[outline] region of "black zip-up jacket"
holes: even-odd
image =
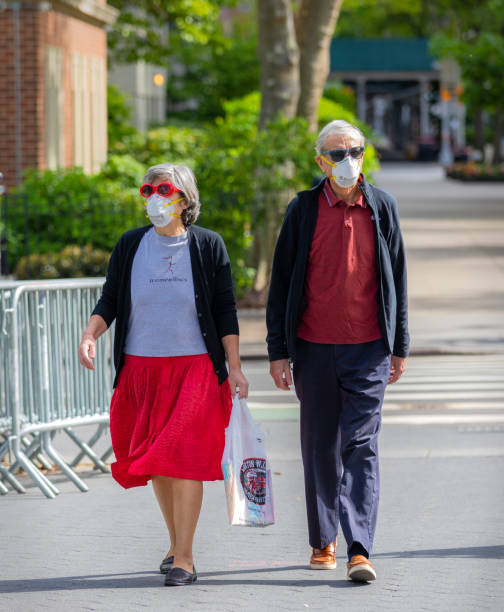
[[[325,177],[312,189],[300,192],[290,203],[287,209],[275,250],[266,316],[268,333],[267,340],[270,361],[288,358],[295,362],[295,350],[299,317],[307,306],[304,290],[306,272],[311,245],[317,221],[319,196],[325,181]],[[409,341],[407,307],[407,279],[405,254],[399,221],[397,202],[390,194],[370,184],[361,176],[359,187],[372,214],[378,282],[379,324],[388,351],[399,357],[407,357],[409,349]]]
[[[227,378],[228,374],[221,338],[227,335],[239,333],[237,314],[232,282],[229,258],[222,238],[215,232],[196,226],[187,227],[193,279],[196,309],[203,338],[220,384]],[[102,294],[92,314],[100,315],[109,327],[116,318],[114,345],[114,362],[116,369],[114,387],[116,387],[120,371],[124,362],[124,350],[131,307],[131,270],[134,257],[143,236],[153,225],[150,225],[128,231],[121,236],[112,253]]]

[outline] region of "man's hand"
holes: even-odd
[[[282,359],[280,360],[272,361],[270,364],[270,373],[277,387],[284,390],[290,390],[290,386],[293,384],[289,361],[288,359]]]
[[[96,357],[96,340],[92,336],[88,335],[83,336],[81,343],[78,350],[78,355],[80,363],[85,367],[91,370],[95,369],[93,362],[91,360]]]
[[[389,378],[387,384],[392,384],[398,381],[404,372],[406,368],[406,358],[399,357],[392,354],[391,358],[391,362],[390,373]]]
[[[241,369],[242,368],[230,368],[229,373],[229,383],[231,390],[233,398],[235,397],[238,387],[239,391],[239,398],[243,399],[248,397],[248,392],[249,384]]]

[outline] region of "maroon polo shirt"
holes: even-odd
[[[304,291],[308,306],[300,318],[297,335],[306,341],[328,344],[353,344],[373,341],[383,337],[378,322],[378,307],[377,296],[378,284],[375,257],[374,234],[371,209],[367,206],[362,194],[356,202],[349,204],[339,199],[332,190],[327,180],[319,196],[318,217],[309,255]]]

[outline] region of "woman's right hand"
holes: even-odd
[[[79,360],[82,365],[90,370],[94,370],[95,366],[91,360],[96,357],[96,340],[91,336],[83,336],[78,351]]]

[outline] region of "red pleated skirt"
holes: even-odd
[[[127,355],[111,400],[110,415],[110,430],[116,461],[111,467],[114,479],[125,488],[146,485],[153,474],[157,475],[203,481],[223,480],[221,461],[225,442],[224,431],[228,424],[232,406],[232,400],[228,380],[219,385],[209,354],[173,357],[144,357]]]

